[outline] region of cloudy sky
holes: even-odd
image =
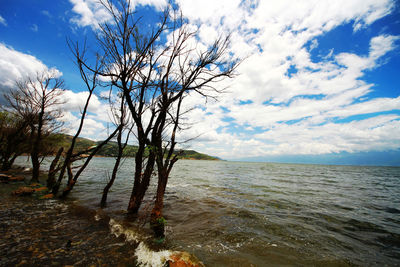
[[[400,164],[400,83],[398,78],[400,73],[400,7],[398,2],[389,0],[301,0],[297,1],[239,0],[178,0],[181,9],[188,22],[198,29],[200,43],[207,45],[220,34],[232,33],[232,44],[231,51],[236,57],[245,58],[238,70],[239,75],[233,80],[225,81],[217,86],[228,87],[227,92],[219,97],[219,102],[205,102],[200,96],[192,95],[187,104],[197,106],[188,119],[195,125],[189,130],[181,134],[181,138],[201,136],[191,143],[191,148],[201,152],[233,160],[261,160],[324,163],[344,163],[351,158],[361,164]],[[14,87],[14,82],[43,69],[52,69],[57,71],[67,84],[64,120],[70,124],[66,131],[72,133],[86,93],[66,42],[66,38],[79,41],[86,37],[92,49],[96,49],[93,37],[98,28],[98,24],[110,19],[96,0],[39,0],[0,0],[0,90],[4,91]],[[91,106],[91,114],[86,123],[83,136],[93,139],[101,139],[105,137],[109,120],[108,105],[95,98]],[[136,11],[150,24],[157,16],[157,12],[165,8],[166,0],[140,0],[134,2]]]

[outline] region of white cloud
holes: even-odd
[[[280,125],[270,131],[257,135],[260,140],[276,142],[278,144],[265,154],[317,154],[347,152],[352,152],[393,149],[394,145],[400,146],[400,129],[397,128],[400,126],[400,116],[394,115],[387,115],[385,116],[379,116],[358,121],[354,121],[347,123],[329,123],[318,126],[311,126],[307,121],[301,122],[291,125]]]
[[[385,35],[381,35],[373,38],[372,39],[370,43],[370,52],[369,57],[374,60],[378,59],[384,55],[388,52],[394,49],[396,45],[395,46],[395,41],[399,39],[399,37],[397,36]]]
[[[72,11],[77,14],[71,19],[71,22],[81,27],[91,26],[94,30],[98,29],[100,24],[107,22],[112,22],[112,16],[102,4],[97,0],[69,0],[73,6]],[[143,6],[153,6],[156,10],[161,11],[167,6],[167,0],[139,0],[135,1],[131,1],[133,6],[130,7],[134,10],[136,6],[142,5]]]
[[[49,69],[45,64],[35,57],[31,55],[25,54],[15,50],[11,47],[4,44],[5,43],[0,43],[0,90],[4,91],[15,87],[15,82],[19,80],[34,76],[38,73],[45,71],[49,72],[53,72],[53,75],[57,76],[61,76],[63,74],[54,68]]]
[[[368,94],[375,89],[374,84],[364,79],[365,73],[380,67],[384,62],[389,52],[398,48],[397,44],[399,37],[378,33],[369,42],[369,54],[359,54],[352,51],[336,53],[335,44],[318,60],[310,55],[320,48],[318,38],[339,26],[350,24],[355,32],[364,30],[377,20],[391,13],[396,5],[394,0],[339,0],[335,1],[321,0],[242,1],[238,0],[206,1],[178,0],[181,10],[191,26],[199,29],[200,47],[205,47],[221,34],[231,33],[231,52],[236,56],[247,59],[238,67],[239,76],[233,81],[225,81],[219,84],[221,88],[230,85],[230,93],[221,95],[218,102],[203,103],[200,96],[191,96],[186,99],[185,107],[203,105],[192,112],[187,120],[194,125],[188,131],[180,133],[180,141],[199,135],[198,139],[192,143],[194,148],[204,152],[226,158],[260,156],[275,154],[313,154],[396,149],[400,147],[400,118],[398,114],[400,107],[399,97],[386,97],[370,99]],[[78,25],[96,27],[97,23],[108,20],[94,0],[70,0],[74,6],[73,11],[78,14],[72,21]],[[151,5],[160,11],[167,2],[163,0],[139,0],[134,5]],[[93,110],[103,115],[89,117],[95,121],[104,121],[107,113],[101,110],[102,104],[94,102]],[[356,120],[347,117],[359,115],[365,119]],[[71,102],[70,109],[77,109],[78,103]],[[240,101],[250,101],[245,106]],[[227,113],[221,107],[229,108]]]
[[[70,0],[73,6],[72,11],[78,14],[71,19],[72,23],[76,24],[81,27],[90,26],[94,29],[97,29],[99,26],[99,24],[109,21],[111,21],[112,18],[108,11],[101,4],[98,0]]]
[[[5,19],[0,15],[0,24],[4,25],[2,26],[7,26],[7,23]]]
[[[373,118],[357,122],[335,123],[336,118],[343,118],[356,115],[384,112],[399,110],[399,98],[387,98],[367,99],[367,94],[373,90],[374,85],[363,80],[364,73],[380,66],[381,58],[396,48],[397,36],[381,35],[371,38],[368,56],[348,52],[334,55],[334,44],[327,55],[319,61],[311,60],[310,51],[319,47],[316,38],[340,25],[352,23],[354,31],[361,30],[392,11],[394,6],[394,1],[261,1],[254,3],[254,8],[243,8],[238,1],[220,1],[215,5],[194,1],[181,1],[181,7],[184,15],[188,17],[189,21],[199,26],[200,32],[199,37],[206,45],[216,33],[226,28],[234,32],[232,50],[237,56],[250,55],[238,68],[240,75],[232,82],[229,90],[232,94],[222,95],[218,104],[207,105],[205,110],[195,115],[193,121],[202,120],[187,135],[204,132],[199,142],[193,142],[194,147],[218,156],[230,158],[234,155],[238,158],[274,154],[316,154],[346,151],[351,152],[396,148],[400,147],[398,138],[390,138],[385,141],[386,136],[382,134],[377,135],[378,129],[392,131],[391,135],[395,137],[395,126],[399,124],[399,117],[392,117],[377,128],[360,127],[375,122]],[[288,76],[288,70],[293,66],[297,71]],[[226,113],[221,112],[220,106],[227,107],[230,111]],[[240,106],[240,100],[245,101],[251,100],[250,104]],[[373,134],[374,144],[367,137]],[[228,116],[233,124],[226,122]],[[200,144],[208,139],[208,143]]]
[[[101,140],[107,137],[105,131],[106,127],[104,125],[108,124],[113,129],[111,110],[107,101],[101,101],[97,95],[93,94],[90,100],[82,134],[83,137],[85,137],[96,140]],[[68,125],[67,130],[69,134],[74,134],[79,125],[80,115],[83,109],[89,94],[87,91],[81,92],[74,92],[70,90],[65,90],[61,98],[64,103],[62,108],[65,112],[64,122]]]
[[[0,90],[1,96],[0,103],[3,102],[2,98],[4,93],[15,88],[16,81],[25,79],[29,77],[34,77],[39,73],[46,72],[50,74],[54,77],[61,77],[62,73],[58,70],[54,68],[48,68],[45,64],[35,57],[15,50],[12,48],[0,42]],[[107,103],[102,102],[96,95],[93,95],[89,106],[89,116],[85,121],[85,125],[83,129],[82,136],[97,140],[105,139],[107,132],[104,123],[110,122],[110,109]],[[65,133],[74,134],[79,125],[80,113],[85,103],[88,93],[86,92],[74,92],[67,90],[62,94],[61,99],[64,103],[63,108],[65,112],[62,119],[66,124]]]
[[[167,0],[135,0],[137,1],[133,1],[133,4],[137,6],[137,5],[141,5],[145,6],[146,5],[155,7],[158,11],[161,11],[167,6],[168,2]]]
[[[85,118],[84,123],[80,137],[88,138],[92,140],[103,140],[107,138],[107,128],[100,122],[92,118]],[[72,114],[74,113],[67,111],[63,115],[62,120],[65,124],[62,130],[65,134],[74,135],[79,127],[80,121],[80,113]]]

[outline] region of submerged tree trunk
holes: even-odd
[[[45,100],[46,100],[43,96],[41,99],[40,111],[38,115],[38,124],[35,139],[33,143],[31,152],[32,168],[32,177],[31,182],[37,182],[39,181],[39,177],[40,165],[39,156],[41,147],[43,132],[42,134],[43,128],[43,120],[45,109]],[[33,126],[32,128],[33,134],[35,129]]]
[[[58,151],[50,166],[48,173],[47,184],[47,188],[51,189],[54,185],[56,181],[55,178],[56,174],[58,170],[57,166],[62,153],[64,148],[62,146]]]
[[[38,182],[39,180],[40,163],[39,159],[38,154],[36,151],[32,151],[31,157],[32,167],[32,177],[30,182]]]
[[[71,165],[67,166],[69,178],[68,183],[61,196],[61,198],[65,198],[72,190],[78,179],[91,160],[103,146],[109,142],[115,135],[120,129],[123,126],[118,126],[110,136],[96,147],[86,159],[84,163],[78,170],[72,178],[72,172]]]
[[[4,171],[8,171],[12,166],[15,160],[19,155],[20,154],[14,153],[14,155],[8,155],[4,158],[2,159],[1,164],[1,170]]]
[[[137,214],[141,205],[146,192],[150,183],[151,176],[153,172],[155,161],[155,154],[150,151],[148,156],[145,172],[141,173],[142,168],[140,167],[142,162],[136,159],[136,164],[140,164],[138,168],[135,173],[135,179],[128,207],[128,213]]]
[[[158,172],[158,181],[156,197],[155,203],[153,208],[151,212],[150,223],[151,227],[154,232],[155,236],[158,238],[163,238],[164,236],[165,220],[162,215],[163,205],[163,201],[168,180],[169,174],[169,172],[164,169],[159,169]]]
[[[80,134],[81,133],[89,104],[94,91],[97,85],[97,80],[98,70],[101,66],[98,66],[99,61],[96,61],[96,66],[93,72],[93,77],[89,78],[85,72],[85,68],[83,64],[82,58],[85,53],[85,47],[81,53],[77,43],[75,48],[69,42],[68,44],[75,57],[77,61],[77,64],[79,68],[81,77],[87,87],[89,93],[86,99],[85,105],[82,111],[79,126],[76,132],[71,141],[69,149],[68,149],[57,180],[53,187],[52,192],[55,196],[58,192],[62,181],[64,177],[67,166],[71,164],[72,160],[73,152],[75,147],[76,141]]]
[[[100,205],[102,208],[106,206],[106,204],[108,193],[114,182],[116,178],[117,172],[119,167],[123,152],[124,148],[121,141],[122,137],[122,127],[118,133],[117,141],[118,143],[118,152],[110,180],[104,188],[103,191],[102,198],[100,204]]]

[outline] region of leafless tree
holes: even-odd
[[[191,109],[184,109],[182,105],[185,98],[192,94],[199,94],[206,98],[210,97],[215,98],[222,92],[222,89],[216,89],[215,84],[223,79],[233,77],[234,73],[239,61],[228,58],[229,36],[219,38],[210,46],[202,50],[191,44],[196,40],[197,32],[192,30],[179,17],[174,19],[174,24],[170,43],[163,49],[158,60],[154,65],[157,66],[157,76],[155,79],[159,93],[156,113],[156,117],[151,134],[151,144],[156,155],[158,182],[155,204],[151,213],[151,224],[157,235],[163,236],[163,231],[162,216],[163,200],[169,176],[174,165],[178,159],[179,153],[174,153],[176,149],[178,132],[182,130],[182,117]]]
[[[102,61],[104,68],[100,71],[100,75],[109,80],[109,85],[118,89],[121,94],[125,99],[127,105],[135,127],[135,134],[138,147],[135,157],[135,168],[133,188],[127,210],[131,213],[137,213],[150,183],[150,179],[153,173],[155,162],[155,154],[150,152],[147,158],[146,153],[150,144],[149,139],[155,117],[156,97],[157,92],[151,84],[154,71],[151,58],[155,56],[157,41],[160,36],[167,28],[168,13],[165,13],[158,26],[158,27],[143,35],[139,32],[138,21],[134,17],[133,9],[130,1],[117,1],[114,3],[111,1],[101,1],[104,6],[113,17],[113,22],[104,24],[100,26],[100,32],[97,37]]]
[[[78,179],[87,166],[98,151],[114,137],[122,126],[118,126],[108,137],[107,139],[103,141],[95,147],[92,147],[87,150],[83,151],[74,152],[76,141],[82,131],[91,98],[95,91],[99,83],[99,70],[101,70],[103,66],[98,57],[96,58],[96,62],[93,69],[88,69],[84,63],[85,61],[86,46],[84,45],[81,50],[77,42],[74,46],[70,41],[69,44],[70,48],[76,60],[76,64],[80,72],[81,77],[86,86],[89,93],[86,100],[84,107],[81,113],[80,123],[78,128],[65,155],[64,160],[60,168],[58,178],[52,189],[52,193],[55,195],[58,193],[61,183],[67,171],[68,181],[66,186],[63,190],[61,197],[66,197],[72,190]],[[83,165],[72,167],[73,162],[81,159],[84,159]],[[73,168],[78,170],[73,174]]]
[[[100,26],[100,32],[97,37],[103,68],[97,72],[109,81],[109,85],[118,89],[120,93],[124,97],[135,125],[135,134],[138,150],[135,156],[135,164],[134,183],[128,207],[128,212],[137,214],[156,166],[158,182],[156,201],[152,211],[151,222],[157,228],[162,215],[163,199],[170,172],[178,158],[176,150],[178,132],[182,129],[182,117],[187,111],[183,104],[185,99],[192,94],[199,94],[205,98],[217,96],[221,91],[214,86],[216,82],[233,76],[238,62],[231,59],[228,52],[229,42],[229,36],[218,38],[212,45],[202,48],[198,46],[197,31],[186,24],[181,14],[173,10],[171,6],[166,9],[159,22],[151,29],[140,23],[140,19],[136,19],[130,1],[121,0],[114,2],[110,0],[100,1],[113,18],[113,23],[106,23]],[[84,65],[95,73],[95,68],[86,61]],[[166,43],[161,41],[162,38],[167,39]],[[149,156],[145,156],[147,150]]]
[[[73,153],[76,143],[76,141],[82,131],[88,108],[90,101],[95,89],[98,84],[97,77],[98,61],[96,63],[95,70],[92,76],[88,76],[83,65],[82,58],[83,60],[85,56],[86,48],[85,46],[81,52],[78,43],[74,45],[70,42],[68,44],[72,53],[74,54],[76,60],[76,64],[80,72],[80,74],[88,90],[88,95],[85,104],[81,113],[80,122],[77,130],[71,141],[71,143],[67,151],[63,162],[59,172],[58,178],[56,182],[52,187],[52,192],[55,196],[58,193],[61,183],[67,170],[68,166],[71,166],[73,157]]]
[[[64,82],[60,79],[48,72],[37,73],[36,78],[29,78],[23,81],[17,82],[17,90],[10,91],[5,97],[13,113],[23,119],[28,125],[30,129],[30,147],[29,151],[31,158],[33,168],[31,181],[38,182],[41,159],[42,156],[45,156],[44,152],[43,141],[52,133],[56,132],[61,128],[62,124],[59,119],[63,116],[60,108],[62,103],[60,96],[63,92]]]

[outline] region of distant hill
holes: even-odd
[[[197,152],[193,150],[183,150],[179,158],[181,159],[204,160],[220,160],[219,158],[215,157],[205,154]],[[110,141],[100,149],[96,156],[113,157],[117,155],[118,149],[117,142]],[[75,147],[75,151],[81,151],[86,149],[92,146],[95,146],[102,141],[97,142],[88,139],[79,137]],[[72,136],[64,134],[58,134],[57,137],[58,143],[57,147],[62,146],[67,149],[72,140]],[[124,157],[134,157],[139,147],[132,145],[127,145],[124,151]]]

